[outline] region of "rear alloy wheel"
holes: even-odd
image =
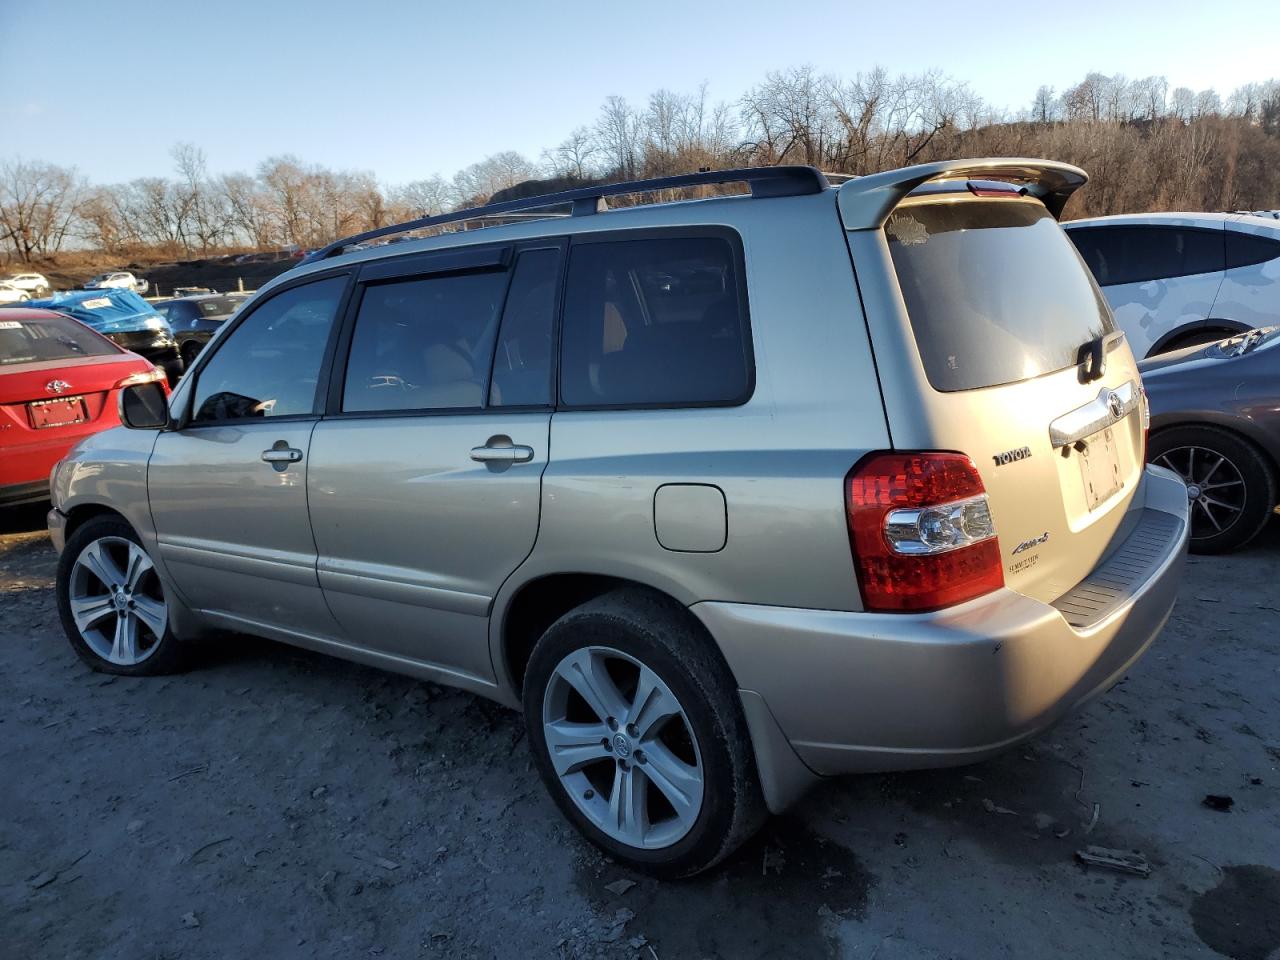
[[[610,647],[593,646],[578,649],[560,660],[544,693],[542,722],[546,746],[563,789],[588,819],[611,839],[632,846],[653,849],[669,846],[687,835],[701,812],[704,793],[704,775],[698,747],[688,717],[673,693],[654,672],[632,656]]]
[[[1187,486],[1191,527],[1190,550],[1199,553],[1222,553],[1242,547],[1262,530],[1276,503],[1275,481],[1269,465],[1252,444],[1225,430],[1206,426],[1183,426],[1161,431],[1153,436],[1150,443],[1149,461],[1178,473]]]
[[[130,526],[122,520],[112,517],[100,517],[86,523],[70,537],[59,563],[57,585],[59,610],[66,634],[77,654],[96,671],[128,675],[146,675],[172,672],[180,667],[183,650],[168,624],[168,611],[163,589],[153,563]]]
[[[562,812],[589,839],[618,861],[661,877],[682,877],[705,870],[729,855],[760,826],[766,814],[749,737],[733,678],[712,640],[685,608],[665,597],[639,588],[623,588],[589,601],[558,619],[537,642],[526,671],[523,694],[530,745],[543,780]]]

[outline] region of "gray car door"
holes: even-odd
[[[333,379],[327,416],[314,431],[307,479],[320,582],[329,606],[353,643],[434,670],[451,682],[492,683],[493,671],[487,643],[488,612],[498,588],[531,551],[538,531],[541,477],[547,462],[552,396],[551,356],[562,247],[559,240],[520,247],[489,247],[376,263],[363,269],[339,356],[346,356],[344,374]]]
[[[316,555],[308,516],[306,484],[311,437],[325,392],[324,376],[336,343],[336,320],[350,282],[350,275],[335,275],[286,288],[255,305],[217,345],[216,352],[194,369],[189,420],[179,429],[159,434],[148,469],[149,499],[164,565],[189,604],[230,628],[330,640],[341,633],[323,601],[315,571]]]

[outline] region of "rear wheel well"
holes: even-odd
[[[522,587],[507,607],[502,626],[502,651],[507,674],[518,699],[522,690],[526,668],[535,645],[548,628],[564,614],[594,598],[622,587],[635,587],[660,596],[676,605],[705,632],[700,621],[688,613],[684,605],[668,594],[637,581],[601,575],[575,573],[551,575],[534,580]],[[713,643],[716,653],[720,656],[718,647]]]
[[[1236,321],[1212,318],[1197,324],[1187,325],[1172,331],[1156,343],[1147,355],[1149,357],[1183,348],[1187,346],[1206,344],[1246,331],[1249,327]]]

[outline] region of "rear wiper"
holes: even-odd
[[[1080,382],[1086,384],[1102,378],[1105,373],[1106,362],[1105,358],[1107,335],[1102,334],[1082,345],[1078,350],[1076,362],[1079,372]]]

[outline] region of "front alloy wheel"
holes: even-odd
[[[104,515],[89,520],[70,535],[58,563],[57,600],[64,631],[75,652],[93,669],[106,673],[138,675],[166,674],[182,667],[185,646],[173,635],[163,586],[151,558],[128,523],[116,516]]]
[[[71,613],[80,636],[93,652],[109,663],[119,666],[135,666],[157,651],[167,625],[167,610],[152,561],[137,543],[118,537],[104,537],[87,544],[72,565],[69,588]]]

